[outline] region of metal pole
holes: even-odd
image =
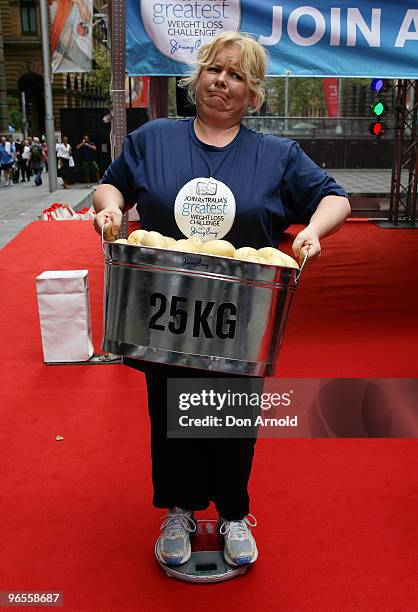
[[[126,32],[126,19],[125,0],[113,0],[111,4],[111,10],[110,14],[111,20],[111,54],[112,76],[111,89],[110,91],[112,103],[112,122],[111,135],[112,159],[116,158],[122,150],[123,143],[127,130],[125,102],[125,54]],[[128,235],[128,225],[129,217],[127,212],[123,216],[118,238],[126,238]]]
[[[341,114],[342,104],[342,99],[343,85],[342,78],[338,78],[338,120],[336,130],[337,135],[341,135],[343,131],[341,121],[342,112]]]
[[[286,71],[285,82],[285,107],[284,111],[285,119],[285,133],[287,133],[288,129],[288,115],[289,95],[289,84],[288,86],[289,78],[287,73]]]
[[[52,98],[51,75],[50,48],[49,43],[48,15],[47,0],[40,0],[41,27],[44,75],[45,110],[46,112],[45,121],[48,155],[48,167],[49,191],[52,192],[58,190],[57,173],[57,165],[55,151],[55,131]]]
[[[26,111],[26,98],[25,93],[23,90],[21,93],[22,117],[22,124],[24,136],[25,141],[28,137],[28,125]]]

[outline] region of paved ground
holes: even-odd
[[[94,187],[89,188],[82,184],[75,184],[68,190],[64,190],[61,185],[62,181],[58,179],[60,186],[58,190],[50,194],[47,174],[43,174],[43,186],[36,187],[33,182],[18,183],[9,188],[5,188],[2,181],[0,188],[0,248],[6,244],[26,226],[34,220],[38,219],[41,212],[55,202],[68,203],[75,209],[90,205]],[[378,207],[382,210],[386,208],[391,185],[391,170],[362,170],[330,169],[329,172],[337,182],[344,186],[350,196],[368,196],[372,198],[382,198]]]
[[[90,206],[94,187],[88,187],[83,184],[74,184],[71,189],[65,190],[61,187],[62,181],[58,178],[59,189],[49,194],[48,175],[44,172],[42,185],[38,187],[34,185],[33,179],[29,182],[15,184],[11,187],[4,188],[3,180],[0,186],[0,249],[4,246],[27,225],[38,218],[43,210],[56,202],[70,204],[74,210],[85,207]]]
[[[340,184],[344,187],[350,196],[360,195],[364,195],[388,197],[390,195],[392,171],[391,169],[327,169],[328,173]]]

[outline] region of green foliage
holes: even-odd
[[[168,115],[171,117],[176,116],[176,81],[175,77],[170,77],[168,83]]]
[[[323,116],[325,109],[323,86],[322,78],[288,78],[288,116],[293,117]],[[266,79],[267,103],[268,111],[269,115],[275,115],[284,116],[285,112],[285,77],[272,77]]]
[[[9,93],[7,97],[8,111],[8,120],[9,124],[13,126],[15,129],[20,130],[22,127],[22,114],[20,105],[20,101],[18,97],[10,94]]]
[[[91,73],[89,73],[88,80],[89,88],[100,91],[105,96],[110,96],[111,72],[111,66],[110,51],[108,47],[102,44],[95,44],[93,48],[93,69]]]

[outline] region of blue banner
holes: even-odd
[[[143,0],[126,0],[127,18],[126,62],[128,75],[182,75],[187,74],[199,48],[220,33],[238,30],[252,34],[266,49],[270,58],[268,76],[281,76],[418,78],[418,4],[415,0],[392,2],[381,0],[354,0],[350,2],[316,0],[314,7],[302,2],[291,1],[280,4],[270,0]]]

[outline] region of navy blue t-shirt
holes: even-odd
[[[159,119],[146,123],[126,137],[121,155],[108,168],[101,182],[111,184],[121,192],[127,204],[132,205],[137,203],[142,228],[159,232],[177,239],[185,237],[177,225],[174,210],[174,205],[179,192],[190,180],[202,177],[207,179],[212,178],[223,183],[234,194],[236,211],[232,227],[223,238],[231,242],[235,247],[248,246],[258,247],[278,245],[282,231],[292,223],[308,224],[322,197],[331,194],[346,196],[346,192],[304,153],[296,142],[285,138],[253,132],[242,125],[238,133],[231,143],[224,147],[216,147],[201,142],[195,134],[192,118],[179,120]]]

